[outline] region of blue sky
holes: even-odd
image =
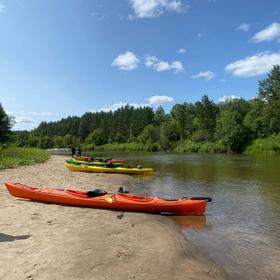
[[[280,2],[276,0],[250,0],[246,1],[206,0],[94,0],[58,0],[38,1],[0,0],[0,101],[7,112],[16,117],[15,129],[29,129],[35,127],[43,120],[56,120],[69,115],[80,115],[88,111],[107,110],[117,108],[126,103],[138,106],[145,104],[154,107],[161,105],[168,111],[175,103],[197,102],[205,93],[217,103],[224,96],[237,96],[249,99],[256,95],[258,87],[258,80],[263,78],[274,64],[280,64]]]

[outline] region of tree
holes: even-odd
[[[263,114],[264,108],[264,102],[258,98],[256,98],[250,102],[250,109],[249,111],[246,115],[243,121],[244,125],[247,127],[250,132],[251,138],[254,139],[260,137],[260,138],[264,137],[270,133],[268,133],[268,129],[269,128],[264,125],[264,118]]]
[[[101,145],[105,143],[106,143],[106,139],[102,129],[95,129],[93,132],[88,135],[85,141],[85,143],[90,144]]]
[[[174,142],[178,141],[180,137],[176,124],[173,120],[169,118],[168,120],[161,125],[160,130],[160,144],[162,149],[166,151],[170,149],[172,142]]]
[[[216,124],[216,119],[218,112],[219,111],[217,106],[213,101],[209,100],[208,96],[204,95],[201,100],[195,104],[195,113],[198,120],[199,127],[197,127],[201,130],[206,130],[210,137],[211,138],[206,140],[211,140],[213,137],[215,132]]]
[[[280,65],[275,65],[270,72],[267,77],[259,82],[259,93],[258,97],[264,102],[263,115],[263,120],[264,124],[267,128],[266,136],[270,135],[274,133],[280,133],[280,76]]]
[[[180,133],[180,140],[182,140],[184,136],[185,129],[186,115],[186,109],[185,105],[181,104],[177,104],[175,105],[174,105],[171,111],[171,115],[172,117],[175,121],[177,125],[179,133]]]
[[[225,110],[220,113],[220,114],[217,120],[217,130],[216,134],[217,138],[222,140],[223,144],[226,145],[228,152],[234,152],[241,153],[248,140],[249,134],[247,130],[243,125],[241,119],[240,113],[237,112],[237,111]]]
[[[13,123],[13,118],[7,115],[0,102],[0,144],[2,143],[6,143],[9,139],[11,135],[11,130]]]
[[[151,124],[150,124],[145,127],[140,135],[139,134],[138,140],[142,143],[144,144],[156,142],[159,139],[155,139],[157,138],[156,131],[155,127]]]
[[[166,121],[166,116],[164,110],[162,106],[159,106],[156,111],[154,115],[153,121],[156,127],[157,125],[158,127],[163,123]]]
[[[55,136],[53,139],[54,147],[57,148],[62,148],[63,146],[63,137],[61,136]]]

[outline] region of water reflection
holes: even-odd
[[[154,167],[155,171],[154,176],[148,178],[138,179],[137,183],[132,191],[139,194],[157,196],[165,198],[178,198],[186,196],[213,196],[213,203],[208,203],[207,215],[191,217],[187,216],[171,217],[182,229],[183,234],[194,243],[211,259],[225,268],[228,272],[231,279],[279,279],[280,271],[280,241],[279,237],[280,227],[280,157],[252,157],[237,155],[208,155],[186,154],[139,154],[117,154],[118,157],[124,157],[129,160],[131,164],[140,164],[144,167]]]
[[[181,230],[186,230],[190,229],[200,231],[211,228],[208,224],[207,226],[207,220],[205,215],[177,215],[171,215],[167,217],[169,218],[173,221],[179,226]]]

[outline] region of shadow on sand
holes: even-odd
[[[10,235],[4,233],[0,233],[0,242],[11,242],[17,240],[22,240],[27,239],[32,235],[20,235],[16,236]]]

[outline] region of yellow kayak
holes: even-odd
[[[117,167],[113,167],[115,168],[96,166],[80,165],[66,164],[66,166],[69,170],[73,171],[84,172],[103,173],[110,173],[129,174],[139,174],[148,175],[154,172],[152,168],[135,168]]]

